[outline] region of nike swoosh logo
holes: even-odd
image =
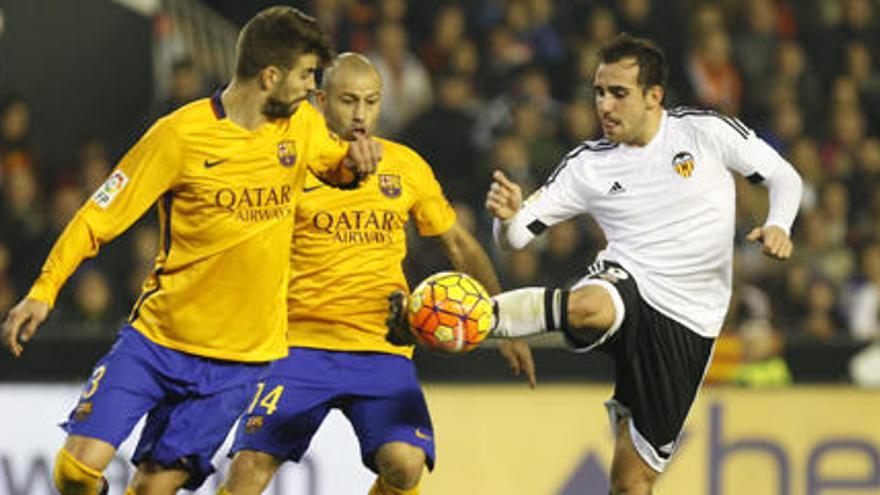
[[[432,440],[431,436],[426,434],[422,432],[420,428],[416,428],[415,432],[415,436],[420,439],[429,441],[433,441]]]
[[[308,187],[303,187],[302,192],[307,193],[315,190],[320,188],[324,186],[323,184],[321,184],[317,185]]]
[[[204,167],[207,168],[212,168],[223,163],[227,161],[229,159],[222,159],[214,161],[210,161],[206,159],[204,162]]]

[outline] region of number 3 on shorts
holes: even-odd
[[[106,365],[101,365],[95,369],[91,377],[89,382],[88,389],[84,391],[82,395],[82,399],[88,399],[94,395],[98,388],[101,380],[104,376],[106,372]]]
[[[272,415],[277,408],[277,404],[284,390],[284,385],[279,385],[274,388],[268,393],[260,399],[261,395],[265,388],[265,382],[260,382],[258,385],[257,391],[250,405],[247,410],[247,414],[251,414],[258,404],[266,410],[266,415]]]

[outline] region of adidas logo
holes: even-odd
[[[617,181],[615,181],[611,187],[608,192],[609,195],[614,195],[622,193],[626,191],[626,189]]]

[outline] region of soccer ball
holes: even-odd
[[[486,338],[490,332],[493,318],[493,304],[488,294],[479,282],[467,274],[456,272],[441,272],[428,277],[413,290],[409,299],[408,316],[411,330],[421,344],[431,350],[449,353],[464,353],[470,351]]]

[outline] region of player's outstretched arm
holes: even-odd
[[[24,297],[17,305],[10,309],[2,325],[2,341],[4,346],[8,348],[14,357],[20,357],[23,351],[23,345],[29,341],[35,333],[38,327],[47,317],[50,309],[48,303]]]
[[[485,288],[490,295],[498,294],[501,289],[497,276],[488,255],[479,243],[457,220],[448,230],[439,236],[442,243],[446,256],[456,271],[467,273],[479,281]]]

